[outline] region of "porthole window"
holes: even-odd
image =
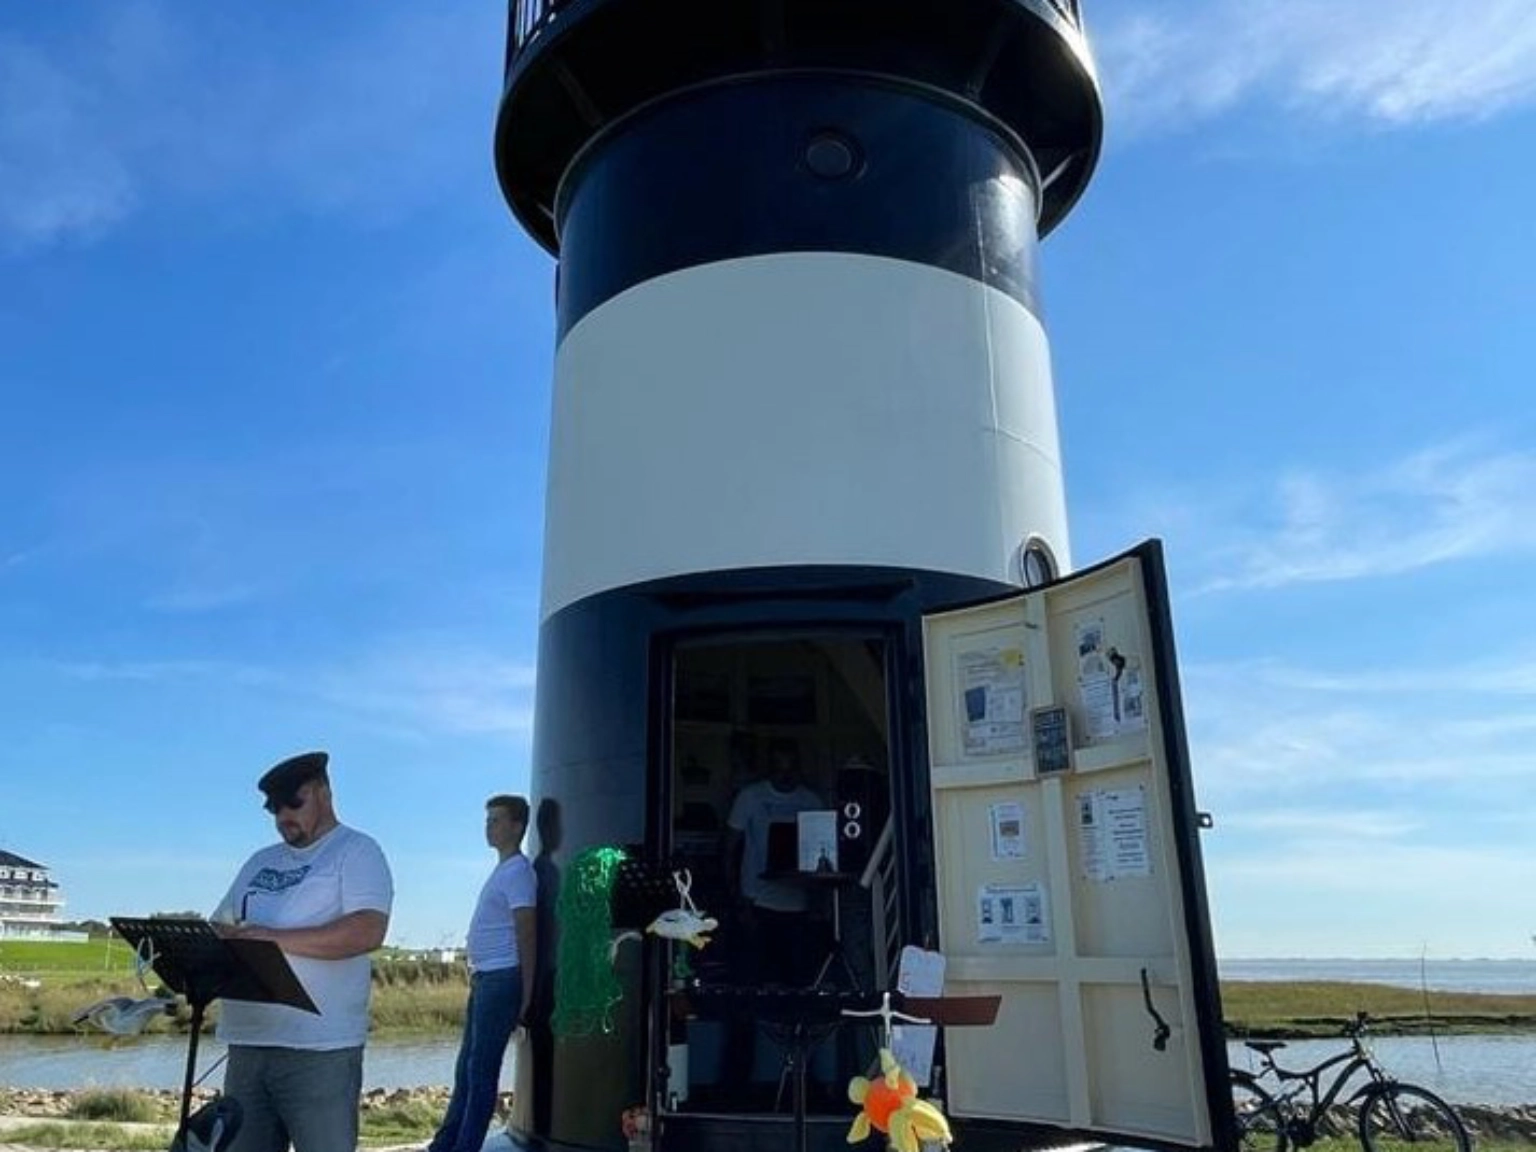
[[[857,175],[863,164],[860,150],[854,140],[843,133],[835,130],[823,130],[813,135],[807,144],[804,153],[804,161],[807,169],[814,175],[825,180],[841,180]]]
[[[1037,537],[1030,537],[1020,546],[1017,558],[1019,581],[1026,588],[1036,588],[1053,581],[1057,575],[1057,569],[1054,557],[1046,543]]]

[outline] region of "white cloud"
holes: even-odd
[[[1209,536],[1233,536],[1237,541],[1218,559],[1224,571],[1201,584],[1199,592],[1355,580],[1402,574],[1447,562],[1536,552],[1536,519],[1527,514],[1528,495],[1536,486],[1536,454],[1509,452],[1479,455],[1470,443],[1454,443],[1429,449],[1377,470],[1293,472],[1280,481],[1270,508],[1261,510],[1226,509],[1226,513],[1244,521],[1265,523],[1263,528],[1203,533]]]
[[[1343,835],[1304,843],[1251,843],[1237,853],[1209,838],[1205,841],[1210,901],[1219,948],[1223,955],[1278,956],[1414,956],[1426,948],[1434,956],[1528,956],[1529,938],[1524,918],[1511,923],[1511,894],[1530,891],[1536,883],[1536,857],[1521,843],[1487,844],[1470,837],[1459,847],[1426,847],[1409,842],[1395,845]]]
[[[151,597],[144,604],[149,609],[170,614],[196,614],[215,611],[251,601],[260,595],[261,590],[258,585],[243,582],[198,584],[190,581],[181,583],[169,590]]]
[[[1238,811],[1221,821],[1219,828],[1222,832],[1242,832],[1299,837],[1307,839],[1348,837],[1369,840],[1392,839],[1410,834],[1422,827],[1424,821],[1420,815],[1400,809],[1372,810],[1361,806],[1346,812],[1331,807],[1321,808],[1274,808]]]
[[[329,701],[359,713],[430,729],[463,734],[523,735],[532,731],[532,694],[536,677],[532,665],[487,654],[462,650],[414,650],[400,645],[396,650],[367,656],[350,665],[322,672],[313,679],[313,691]]]
[[[1247,104],[1274,102],[1298,114],[1392,126],[1483,118],[1536,101],[1536,29],[1527,0],[1485,0],[1475,5],[1449,6],[1434,0],[1203,0],[1195,3],[1154,7],[1138,2],[1094,10],[1090,32],[1115,113],[1114,122],[1131,132],[1178,129]]]
[[[316,667],[268,667],[214,660],[70,662],[52,665],[60,673],[85,682],[120,681],[180,689],[188,685],[235,688],[281,698],[317,701],[411,740],[446,734],[523,737],[532,731],[535,672],[533,665],[431,637],[421,637]]]
[[[132,209],[136,197],[131,176],[119,157],[112,150],[87,146],[94,133],[90,124],[101,111],[96,93],[73,80],[42,53],[12,38],[0,38],[0,239],[23,245],[45,243],[64,236],[94,236]]]
[[[500,23],[492,11],[466,4],[414,9],[377,8],[338,36],[318,17],[311,37],[279,41],[252,11],[225,9],[212,16],[149,1],[80,11],[81,25],[53,38],[0,36],[0,243],[13,248],[92,238],[148,206],[236,198],[240,204],[379,216],[441,193],[451,173],[482,178],[498,87]]]
[[[1526,663],[1514,659],[1505,663],[1483,662],[1468,668],[1446,665],[1431,673],[1402,674],[1391,669],[1359,668],[1344,674],[1296,668],[1265,661],[1186,665],[1181,672],[1194,768],[1203,806],[1252,821],[1292,810],[1297,797],[1324,796],[1331,804],[1347,798],[1352,812],[1370,807],[1371,798],[1385,791],[1413,795],[1392,812],[1433,825],[1430,815],[1528,779],[1533,768],[1528,739],[1534,725],[1523,699],[1492,695],[1485,685],[1518,681],[1532,671]]]

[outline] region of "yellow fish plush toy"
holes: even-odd
[[[879,1054],[883,1076],[873,1081],[861,1076],[850,1080],[848,1091],[850,1101],[861,1106],[861,1110],[854,1120],[847,1137],[848,1143],[857,1143],[867,1138],[873,1129],[887,1134],[889,1146],[899,1152],[919,1152],[922,1142],[937,1142],[947,1146],[954,1139],[946,1118],[934,1103],[917,1098],[915,1081],[900,1067],[889,1048],[881,1048]]]

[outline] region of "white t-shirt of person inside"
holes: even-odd
[[[302,849],[279,843],[260,850],[246,862],[211,918],[217,922],[240,922],[277,928],[315,927],[354,912],[368,910],[390,913],[393,894],[392,877],[383,853],[372,837],[340,824],[315,843]],[[325,960],[291,955],[286,959],[320,1012],[316,1015],[290,1006],[225,1000],[220,1003],[217,1037],[227,1044],[271,1046],[312,1050],[328,1050],[363,1046],[367,1034],[372,962],[368,954],[337,960]]]
[[[744,787],[736,796],[727,819],[728,826],[744,835],[741,881],[742,895],[753,904],[769,910],[785,912],[802,912],[808,907],[805,887],[791,882],[764,879],[762,875],[768,864],[769,826],[776,823],[795,823],[800,812],[823,808],[820,798],[806,786],[798,784],[788,792],[778,791],[769,780],[759,780]]]

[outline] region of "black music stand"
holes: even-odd
[[[188,919],[147,919],[111,917],[110,924],[154,970],[167,987],[188,999],[192,1014],[177,1137],[183,1137],[187,1127],[199,1039],[207,1006],[218,998],[279,1004],[318,1014],[319,1010],[293,972],[280,948],[271,941],[223,939],[207,921]]]
[[[862,993],[828,987],[790,988],[776,986],[712,985],[695,982],[673,993],[684,997],[703,1015],[749,1008],[771,1039],[784,1050],[784,1076],[790,1080],[794,1139],[793,1152],[807,1152],[806,1073],[810,1052],[840,1025],[848,1022],[843,1012],[850,1007],[862,1008],[879,1003],[875,998]]]
[[[785,1071],[791,1080],[793,1111],[793,1152],[807,1152],[806,1070],[811,1050],[841,1025],[881,1022],[887,1034],[892,1021],[941,1026],[990,1026],[996,1021],[1002,997],[995,995],[918,998],[896,993],[876,995],[827,987],[796,989],[695,983],[673,993],[687,998],[698,1009],[730,1010],[734,1003],[745,1002],[785,1050]]]
[[[824,890],[829,891],[831,910],[831,940],[811,982],[812,987],[823,987],[834,965],[839,965],[848,983],[848,988],[857,993],[866,993],[846,956],[842,931],[842,910],[841,895],[844,890],[857,884],[859,878],[856,874],[831,871],[806,871],[794,870],[767,870],[759,874],[761,879],[778,883],[786,883],[798,886],[809,892]]]

